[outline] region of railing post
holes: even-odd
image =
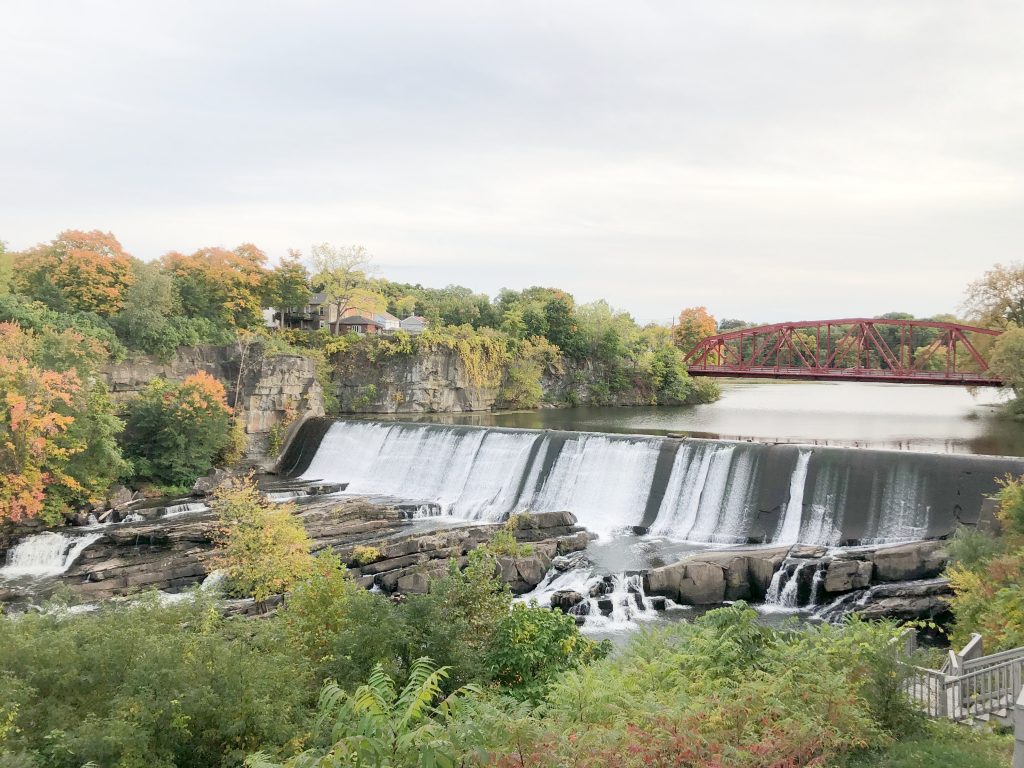
[[[1014,726],[1014,737],[1013,768],[1024,768],[1024,692],[1017,699],[1012,714]]]

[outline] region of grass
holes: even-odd
[[[849,756],[835,763],[831,768],[939,768],[1010,768],[1013,749],[1013,734],[1000,734],[989,731],[976,731],[967,726],[936,722],[928,725],[921,734],[916,734],[894,744],[887,749],[868,751]]]

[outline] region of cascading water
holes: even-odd
[[[301,479],[348,484],[348,494],[389,497],[406,503],[438,505],[443,514],[464,520],[500,521],[519,511],[572,511],[583,526],[605,538],[619,530],[641,528],[672,542],[810,544],[833,546],[852,542],[903,541],[948,534],[958,522],[978,519],[984,495],[995,489],[993,478],[1009,471],[1020,475],[1024,466],[1020,460],[788,446],[724,441],[417,424],[338,421],[329,426]]]
[[[803,499],[809,464],[811,456],[811,451],[800,451],[795,469],[791,477],[789,498],[779,530],[774,539],[774,544],[791,545],[799,542],[803,517]]]
[[[0,581],[20,577],[31,577],[35,578],[56,576],[64,573],[87,547],[100,538],[101,534],[89,534],[78,536],[70,536],[58,533],[48,532],[28,537],[13,547],[7,554],[5,567],[0,568]]]

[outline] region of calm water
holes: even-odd
[[[717,403],[697,406],[665,407],[545,409],[538,411],[499,413],[427,414],[399,419],[488,426],[653,434],[682,433],[700,437],[939,452],[1024,456],[1024,425],[997,417],[996,409],[1007,395],[995,388],[970,389],[952,386],[834,382],[797,382],[721,380],[723,396]]]

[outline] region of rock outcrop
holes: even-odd
[[[791,547],[775,548],[742,548],[699,553],[687,557],[676,563],[651,570],[644,577],[645,594],[667,597],[679,603],[694,605],[709,605],[731,600],[746,600],[754,603],[763,600],[773,575],[790,553]]]
[[[484,411],[492,409],[497,401],[499,387],[474,382],[457,350],[441,349],[427,353],[389,358],[384,361],[348,361],[340,363],[333,374],[339,402],[343,411],[357,413],[415,413]]]
[[[949,584],[939,577],[948,562],[942,541],[923,541],[904,544],[864,547],[831,553],[820,547],[739,548],[698,553],[672,564],[651,570],[643,576],[647,595],[660,595],[684,604],[711,605],[733,600],[764,601],[773,585],[781,592],[789,583],[794,588],[795,606],[816,606],[831,619],[853,612],[872,618],[890,617],[902,619],[948,617]]]
[[[490,540],[503,525],[487,524],[443,528],[430,531],[412,530],[400,510],[352,498],[343,502],[318,500],[305,505],[298,514],[313,542],[314,551],[332,548],[350,568],[352,575],[366,588],[375,585],[388,592],[427,592],[431,581],[444,575],[452,558],[464,566],[469,551]],[[83,600],[94,601],[154,589],[175,591],[201,581],[216,566],[212,556],[219,525],[211,515],[173,520],[162,519],[110,527],[87,549],[60,579]],[[516,593],[527,592],[543,579],[557,553],[585,547],[589,538],[570,513],[556,512],[517,517],[513,534],[528,552],[497,558],[501,574]],[[367,552],[372,553],[372,562],[364,562]]]
[[[280,445],[270,444],[277,441],[286,442],[289,435],[305,418],[324,415],[323,391],[316,378],[315,362],[310,358],[293,355],[267,355],[260,344],[182,347],[167,362],[144,356],[136,356],[106,367],[103,372],[114,399],[122,402],[137,394],[155,377],[179,382],[198,371],[204,371],[220,381],[227,391],[227,399],[242,419],[247,441],[245,457],[249,462],[261,462]]]

